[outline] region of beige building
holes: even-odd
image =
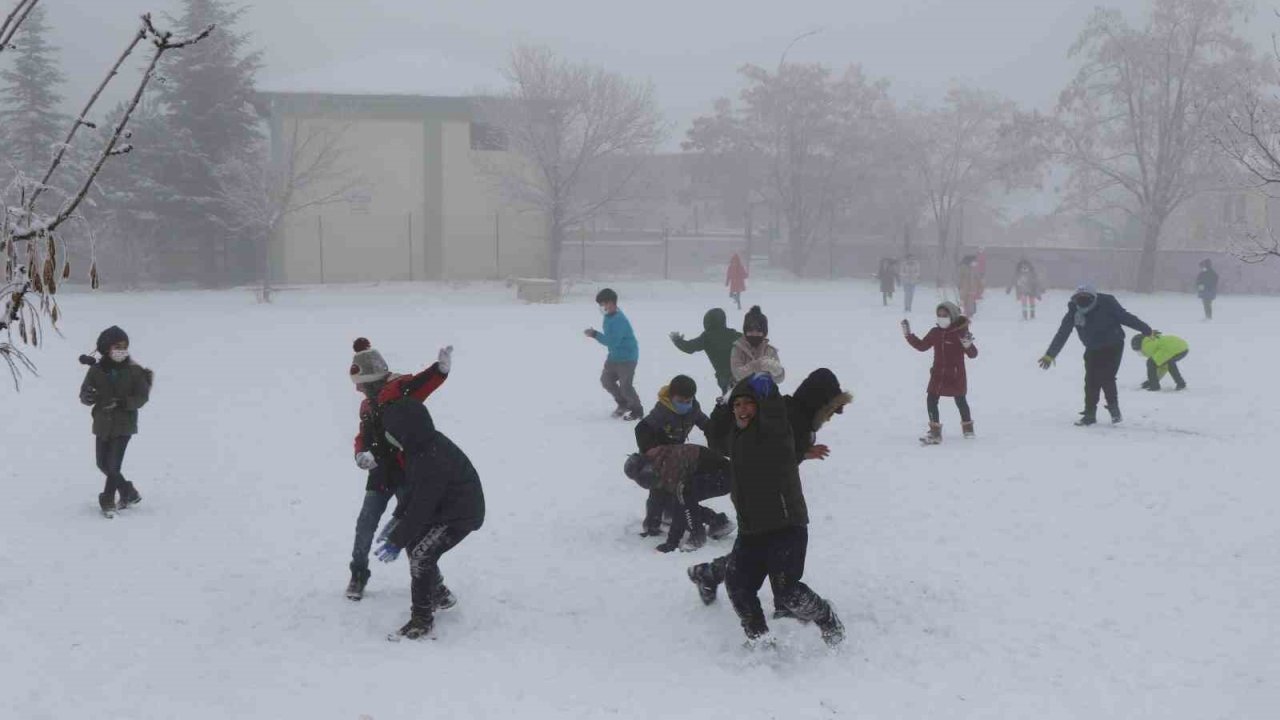
[[[342,200],[304,208],[288,217],[270,248],[271,274],[275,282],[289,284],[368,282],[398,280],[466,280],[545,275],[547,253],[544,224],[539,213],[517,209],[504,202],[492,169],[514,161],[491,130],[475,121],[474,100],[462,97],[444,97],[268,92],[259,94],[259,105],[269,121],[273,159],[277,164],[304,163],[326,143],[338,146],[337,172],[303,193],[318,198],[342,188]]]

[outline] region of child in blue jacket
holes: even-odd
[[[609,349],[601,377],[601,384],[617,403],[613,417],[631,421],[640,420],[644,414],[643,405],[634,387],[634,378],[639,356],[638,344],[633,330],[626,316],[617,306],[618,296],[614,290],[606,288],[597,293],[596,301],[604,318],[602,332],[588,327],[584,335],[595,340]]]

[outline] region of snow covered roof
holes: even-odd
[[[405,96],[473,96],[493,93],[504,83],[497,69],[462,62],[432,50],[414,49],[389,49],[362,56],[337,60],[327,65],[298,73],[275,76],[270,74],[258,84],[258,91],[269,93],[308,93],[340,95]]]

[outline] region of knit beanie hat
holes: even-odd
[[[112,326],[102,331],[97,340],[96,347],[97,351],[103,356],[107,356],[112,346],[121,343],[129,343],[129,338],[126,332],[118,326]]]
[[[744,318],[743,325],[743,330],[744,334],[748,332],[757,331],[763,333],[766,337],[768,334],[768,319],[763,313],[760,307],[758,306],[752,306]]]
[[[388,366],[382,355],[377,350],[372,349],[370,341],[365,338],[359,338],[352,344],[355,354],[349,372],[352,382],[358,385],[385,380],[390,374]]]

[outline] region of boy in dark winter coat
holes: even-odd
[[[1196,279],[1197,293],[1203,304],[1205,320],[1212,320],[1213,314],[1213,303],[1218,294],[1219,277],[1212,265],[1211,259],[1204,259],[1200,265],[1200,271]]]
[[[767,576],[775,589],[775,598],[798,619],[816,623],[829,646],[843,641],[844,629],[830,604],[801,582],[808,542],[808,516],[796,460],[793,430],[788,419],[786,404],[771,377],[762,373],[741,382],[731,394],[732,428],[722,441],[729,451],[731,466],[731,496],[737,513],[739,533],[725,570],[725,582],[730,598],[750,642],[767,641],[769,630],[757,593]],[[715,572],[708,564],[691,567],[688,573],[704,594],[704,579]]]
[[[682,334],[674,332],[669,336],[676,348],[687,354],[705,352],[715,372],[716,380],[722,394],[728,392],[733,386],[733,378],[731,364],[731,355],[734,344],[742,337],[741,333],[728,327],[725,312],[717,307],[706,312],[703,319],[704,332],[696,338],[686,340]]]
[[[927,392],[927,409],[930,429],[920,442],[930,445],[942,443],[942,432],[938,403],[941,396],[953,397],[961,416],[964,438],[974,438],[974,427],[967,399],[967,377],[964,358],[977,358],[978,350],[969,329],[969,321],[954,303],[942,302],[936,309],[936,324],[922,340],[912,333],[908,320],[902,320],[901,327],[909,345],[921,352],[931,349],[935,352]]]
[[[447,436],[437,430],[426,406],[413,397],[399,396],[385,387],[379,395],[383,436],[390,445],[404,454],[406,499],[397,506],[394,523],[376,555],[383,562],[394,562],[403,548],[407,550],[411,573],[411,620],[398,631],[398,636],[414,639],[428,634],[433,626],[435,610],[451,607],[456,602],[444,583],[438,564],[442,555],[456,546],[468,535],[482,526],[485,514],[485,501],[479,476],[469,459]]]
[[[729,462],[723,457],[702,446],[687,444],[657,446],[644,453],[629,456],[624,466],[624,474],[650,493],[660,493],[672,501],[673,508],[672,521],[666,542],[656,547],[659,552],[670,552],[681,546],[686,530],[690,533],[683,550],[694,550],[704,546],[707,534],[718,540],[733,532],[734,525],[724,514],[715,512],[701,505],[702,501],[726,495],[730,492]]]
[[[122,510],[141,501],[141,497],[135,486],[121,474],[124,457],[131,438],[138,433],[138,411],[148,402],[154,376],[151,370],[142,367],[131,360],[129,336],[120,328],[114,325],[100,333],[95,346],[100,359],[81,355],[80,362],[90,366],[80,388],[80,402],[92,408],[93,432],[96,438],[96,465],[106,478],[104,490],[99,496],[99,508],[105,516],[112,517],[116,509]]]
[[[1100,394],[1104,393],[1113,424],[1122,422],[1116,378],[1122,362],[1125,339],[1124,326],[1136,330],[1147,336],[1155,334],[1150,326],[1124,309],[1114,296],[1099,293],[1090,285],[1080,285],[1072,297],[1058,331],[1045,354],[1039,361],[1040,368],[1047,370],[1054,364],[1074,328],[1085,348],[1085,406],[1077,426],[1090,426],[1096,424],[1097,407]]]
[[[638,342],[628,318],[618,307],[618,296],[614,290],[606,288],[597,293],[596,301],[603,316],[602,331],[589,328],[583,332],[586,336],[595,340],[606,347],[608,352],[601,377],[601,384],[617,403],[613,417],[631,421],[638,420],[643,414],[643,406],[634,387],[634,379],[639,357]]]
[[[634,429],[639,453],[646,453],[657,446],[685,444],[694,426],[706,433],[708,419],[696,400],[697,385],[690,377],[679,375],[659,391],[658,402],[653,409]],[[652,490],[647,501],[642,537],[652,537],[660,534],[664,511],[676,511],[672,504],[670,494]]]
[[[368,564],[368,557],[378,525],[393,495],[402,500],[404,492],[403,454],[388,443],[382,430],[383,397],[395,399],[405,398],[424,403],[446,380],[451,368],[452,347],[439,351],[438,362],[416,375],[402,375],[391,373],[382,355],[364,338],[358,338],[353,345],[355,353],[350,372],[350,379],[364,396],[359,409],[359,428],[354,443],[354,456],[357,466],[368,473],[363,503],[357,518],[350,568],[351,576],[346,592],[348,599],[360,601],[371,574]]]

